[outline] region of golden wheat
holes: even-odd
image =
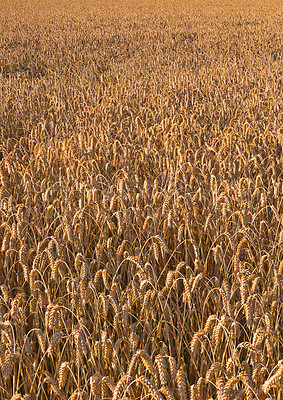
[[[283,152],[282,129],[282,5],[280,0],[224,2],[124,0],[118,5],[112,0],[94,2],[90,0],[10,2],[3,0],[0,14],[0,398],[39,400],[72,399],[113,400],[154,398],[207,400],[276,399],[282,398],[282,279],[283,263],[282,240]]]

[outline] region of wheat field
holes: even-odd
[[[21,1],[1,1],[0,23],[0,400],[108,400],[283,400],[283,28],[283,6],[281,2],[207,1],[105,1]]]

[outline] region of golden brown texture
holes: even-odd
[[[282,303],[283,265],[283,163],[282,6],[280,2],[213,2],[151,1],[56,2],[2,2],[0,31],[0,399],[173,399],[177,400],[196,399],[282,399],[283,372],[283,307]]]

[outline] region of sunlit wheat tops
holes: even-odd
[[[282,4],[274,0],[268,4],[258,0],[255,5],[241,1],[234,4],[181,2],[121,2],[118,9],[111,0],[99,3],[75,1],[43,5],[39,0],[33,0],[28,7],[14,3],[2,7],[0,29],[0,399],[7,400],[163,400],[281,400],[283,396],[283,267],[282,40]]]

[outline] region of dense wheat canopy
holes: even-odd
[[[264,2],[132,1],[32,1],[3,3],[0,16],[0,399],[27,400],[143,400],[209,400],[283,400],[283,65],[282,4],[278,1]]]

